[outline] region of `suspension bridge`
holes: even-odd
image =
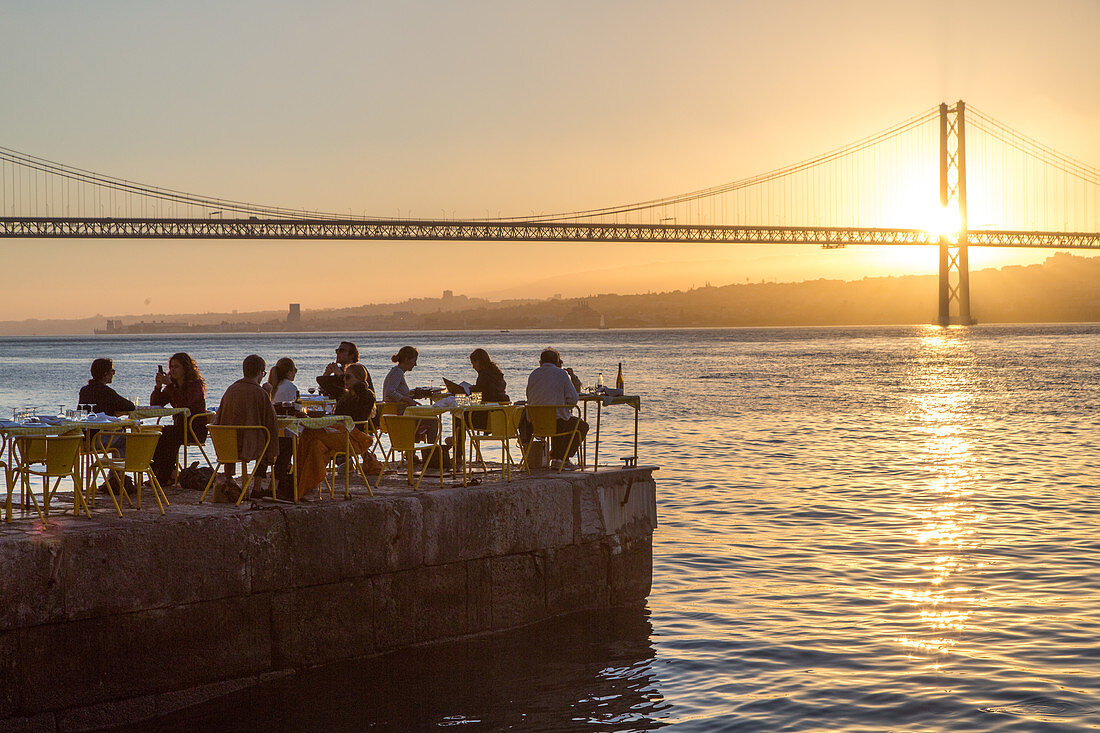
[[[962,101],[932,108],[884,130],[821,155],[756,176],[682,194],[617,206],[528,216],[475,219],[424,219],[354,216],[252,204],[142,184],[81,169],[0,147],[0,238],[223,239],[661,243],[806,244],[830,249],[856,245],[927,245],[939,248],[938,320],[942,325],[971,323],[968,252],[970,246],[1063,249],[1100,249],[1100,171],[1020,132]]]

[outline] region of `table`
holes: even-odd
[[[292,459],[290,471],[293,477],[292,482],[292,494],[294,503],[298,501],[298,478],[297,459],[299,435],[303,429],[321,429],[338,424],[343,424],[350,435],[350,430],[354,429],[354,423],[349,415],[326,415],[317,417],[277,416],[276,420],[277,434],[271,438],[276,441],[283,431],[290,432],[292,441]],[[345,464],[345,498],[350,498],[350,438],[345,435],[345,453],[347,457]],[[332,495],[330,486],[330,497]]]
[[[137,406],[134,410],[129,413],[130,419],[134,420],[157,419],[159,424],[160,418],[182,414],[187,419],[190,415],[189,408],[183,407],[159,406]]]
[[[638,430],[640,407],[640,395],[625,395],[611,397],[588,393],[579,395],[578,401],[584,404],[582,419],[587,420],[588,402],[596,402],[597,413],[595,439],[593,470],[598,471],[599,444],[600,438],[600,422],[603,405],[627,405],[633,407],[635,412],[634,419],[634,450],[630,465],[636,465],[638,454]]]
[[[300,395],[297,401],[304,409],[309,410],[311,407],[315,409],[321,409],[330,414],[337,401],[322,395]]]
[[[90,514],[87,499],[81,500],[84,489],[94,491],[95,487],[87,487],[84,482],[90,479],[90,464],[93,453],[89,432],[108,428],[133,426],[137,422],[132,419],[115,419],[100,421],[73,421],[65,419],[52,424],[42,423],[29,423],[15,424],[8,422],[0,425],[0,457],[6,447],[8,454],[6,477],[5,519],[10,522],[12,513],[11,496],[13,492],[14,473],[28,465],[22,452],[16,448],[20,438],[42,437],[68,434],[79,430],[83,436],[82,454],[77,465],[77,478],[81,483],[81,487],[74,487],[74,514],[78,513],[83,502],[86,513]],[[50,496],[48,495],[43,497],[47,515]],[[27,498],[25,494],[22,499],[25,505]]]

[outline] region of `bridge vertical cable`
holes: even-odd
[[[977,176],[970,176],[970,229],[1067,232],[1100,232],[1100,169],[1088,165],[1039,142],[971,106],[968,110],[968,156],[971,166],[978,165]]]

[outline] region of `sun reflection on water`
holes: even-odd
[[[926,660],[929,655],[940,657],[951,653],[960,635],[971,629],[971,613],[981,601],[976,589],[958,583],[958,573],[969,566],[964,553],[982,546],[977,527],[987,519],[969,500],[977,477],[976,463],[966,429],[974,394],[970,387],[966,355],[958,353],[968,347],[957,331],[935,329],[921,340],[921,353],[910,384],[912,406],[910,412],[918,433],[924,436],[918,459],[925,463],[931,474],[918,501],[932,495],[934,503],[913,508],[914,525],[907,529],[920,551],[936,553],[916,565],[923,574],[910,588],[896,590],[892,596],[913,605],[919,627],[911,634],[902,635],[895,640],[916,659]]]

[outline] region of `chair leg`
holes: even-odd
[[[100,477],[105,475],[109,476],[114,474],[110,471],[104,472],[102,468],[94,467],[91,482],[91,491],[93,494],[96,490],[96,482]],[[108,479],[106,482],[108,493],[115,507],[119,517],[123,516],[120,503],[114,492],[110,482]],[[124,480],[122,483],[122,491],[124,491]]]
[[[24,494],[23,497],[23,501],[26,502],[28,495],[43,524],[45,524],[46,520],[36,498],[30,488],[30,481],[28,473],[24,473],[22,486]]]
[[[257,472],[260,464],[258,459],[250,476],[248,473],[247,462],[242,462],[242,489],[235,506],[239,506],[249,491],[249,487]]]
[[[223,464],[219,462],[214,472],[209,479],[200,498],[199,503],[203,503],[206,496],[214,482],[218,474],[218,471],[223,468]]]
[[[149,480],[162,517],[165,513],[165,507],[168,503],[167,498],[155,475],[149,471]],[[135,474],[135,481],[140,480],[141,474]]]

